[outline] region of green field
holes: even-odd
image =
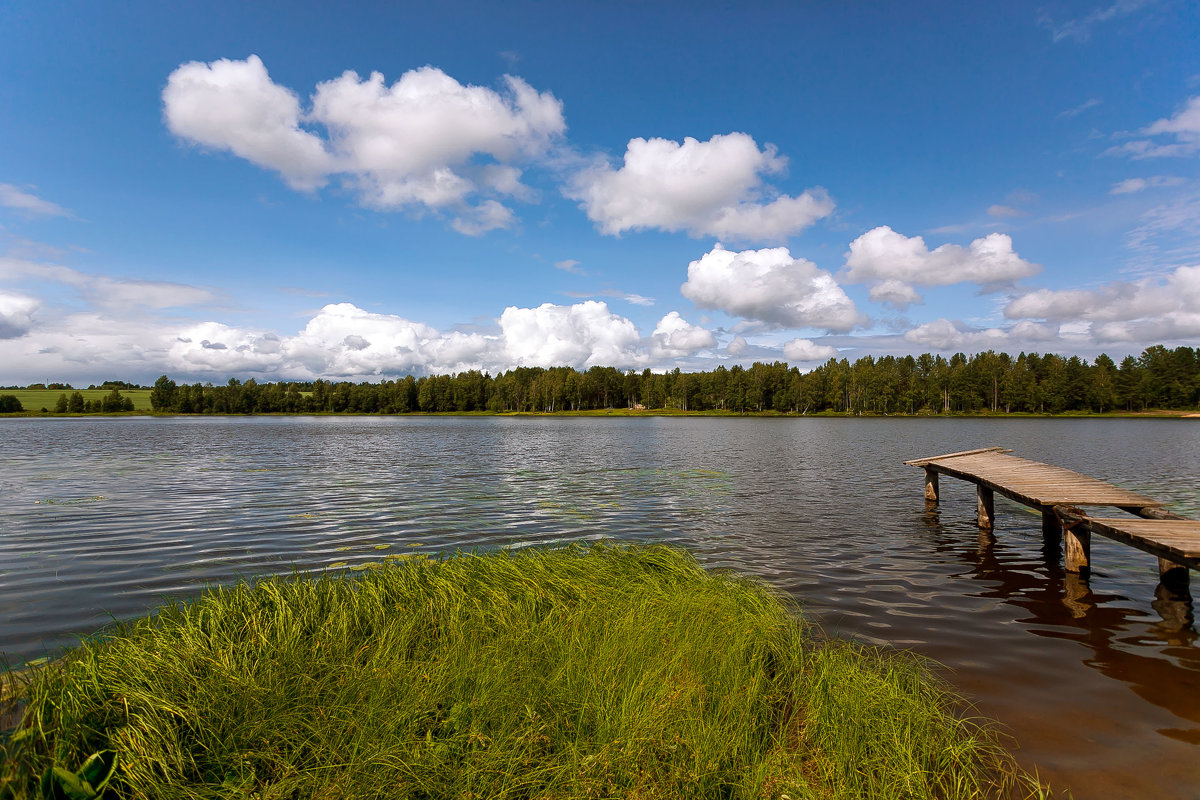
[[[704,570],[684,551],[663,547],[596,546],[427,559],[408,552],[314,578],[296,575],[211,590],[199,601],[171,604],[148,618],[118,625],[26,676],[24,717],[0,748],[0,797],[100,796],[105,781],[115,797],[196,798],[597,798],[688,799],[966,798],[1040,794],[1036,781],[1017,769],[990,725],[962,717],[963,705],[914,656],[817,637],[789,603],[758,582]]]
[[[53,411],[60,395],[65,393],[69,398],[74,390],[39,390],[18,389],[14,390],[0,390],[0,394],[15,395],[21,403],[25,411],[38,411],[43,408]],[[132,399],[136,411],[151,411],[150,389],[139,389],[137,390],[120,390],[122,396]],[[85,400],[99,401],[111,392],[111,389],[80,389]]]

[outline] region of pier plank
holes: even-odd
[[[1184,518],[1165,509],[1160,501],[1071,470],[1010,455],[1011,450],[996,446],[911,460],[903,463],[925,470],[927,504],[936,505],[939,499],[938,474],[945,474],[977,485],[977,517],[980,528],[992,529],[995,517],[993,497],[996,492],[1042,512],[1042,534],[1048,539],[1063,537],[1066,571],[1086,576],[1091,571],[1091,535],[1095,533],[1159,557],[1160,583],[1182,597],[1188,596],[1188,569],[1200,570],[1200,521]],[[1091,517],[1079,506],[1113,506],[1136,516],[1130,517]]]
[[[919,459],[905,463],[976,483],[1019,502],[1042,509],[1058,505],[1091,505],[1142,508],[1161,506],[1162,502],[1070,470],[1010,455],[1001,448],[988,449]]]

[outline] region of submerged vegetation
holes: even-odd
[[[961,705],[914,657],[816,637],[786,603],[757,582],[702,570],[687,554],[667,547],[592,547],[392,562],[365,573],[267,579],[211,591],[196,602],[170,604],[151,617],[117,626],[32,674],[20,727],[8,738],[0,771],[0,797],[36,798],[44,775],[50,792],[94,774],[118,797],[691,798],[973,797],[1039,788],[1015,768],[989,727],[960,717]]]

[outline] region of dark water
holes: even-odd
[[[1189,605],[1156,599],[1156,559],[1104,539],[1093,540],[1093,579],[1084,585],[1063,573],[1060,553],[1043,547],[1038,516],[997,496],[996,535],[981,535],[973,523],[974,487],[943,477],[941,510],[925,513],[921,471],[901,465],[905,459],[996,444],[1166,500],[1177,512],[1200,517],[1200,420],[1051,420],[576,418],[79,418],[0,421],[0,650],[15,664],[53,651],[110,620],[143,613],[168,595],[188,595],[240,576],[374,562],[389,554],[544,544],[605,537],[684,544],[707,562],[761,576],[798,597],[828,632],[922,652],[947,665],[949,679],[975,699],[980,713],[1003,721],[1015,736],[1021,761],[1084,797],[1200,797],[1200,649]]]

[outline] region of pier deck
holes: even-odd
[[[933,506],[939,502],[939,474],[954,477],[976,484],[978,526],[990,529],[994,524],[994,492],[1041,511],[1044,536],[1063,536],[1067,570],[1086,576],[1090,570],[1090,541],[1092,532],[1158,556],[1161,577],[1177,590],[1187,591],[1188,568],[1200,570],[1200,521],[1189,520],[1165,510],[1162,502],[1067,469],[1010,455],[1010,451],[999,446],[910,460],[903,463],[925,469],[925,500]],[[1090,517],[1080,506],[1110,506],[1126,511],[1137,517]]]

